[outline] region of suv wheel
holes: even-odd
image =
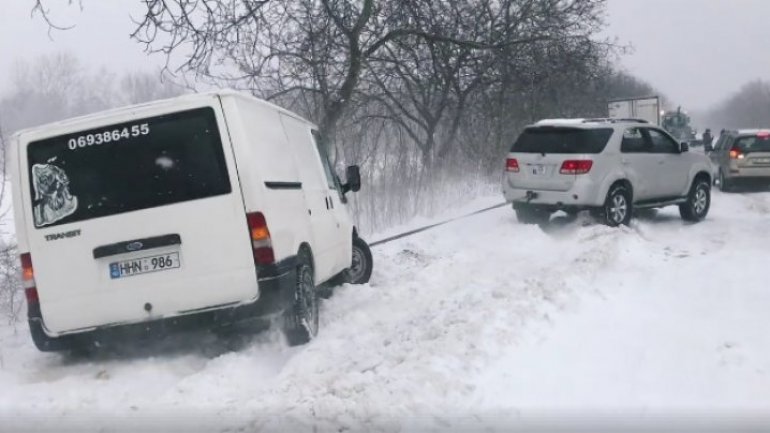
[[[290,346],[295,346],[307,343],[317,335],[319,326],[319,302],[313,276],[313,271],[308,254],[299,253],[295,289],[294,304],[284,314],[284,332]]]
[[[710,207],[710,193],[711,189],[709,184],[710,183],[702,179],[697,179],[694,182],[688,195],[687,201],[679,206],[681,218],[686,221],[697,222],[703,220],[706,216]]]
[[[728,192],[732,190],[732,186],[730,181],[727,179],[722,170],[720,170],[719,173],[719,185],[720,191],[724,192]]]
[[[614,185],[609,191],[604,205],[598,214],[600,218],[601,222],[611,227],[616,227],[620,225],[628,225],[631,219],[633,210],[631,194],[624,185]]]
[[[528,204],[516,204],[514,207],[518,221],[523,224],[544,224],[549,221],[551,214],[550,212],[544,210]]]

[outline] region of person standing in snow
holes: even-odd
[[[703,134],[702,139],[704,145],[704,149],[707,151],[711,151],[712,149],[713,136],[709,128],[707,128]]]

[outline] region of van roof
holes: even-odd
[[[225,96],[235,97],[248,100],[274,109],[298,119],[309,124],[314,125],[313,123],[296,114],[265,100],[257,98],[251,95],[231,89],[222,89],[213,91],[180,95],[172,98],[161,99],[143,103],[124,106],[100,111],[80,116],[65,119],[58,121],[22,129],[15,132],[12,136],[17,137],[33,131],[38,131],[46,129],[75,128],[81,124],[95,120],[116,116],[133,110],[151,107],[157,107],[166,105],[170,106],[179,101],[187,101],[204,100],[216,96],[222,97]]]

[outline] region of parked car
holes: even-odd
[[[752,184],[760,184],[767,186],[770,182],[770,129],[754,130],[745,130],[727,131],[719,140],[709,156],[714,164],[717,178],[717,183],[722,191],[731,191],[735,186]]]
[[[628,119],[563,119],[539,122],[525,129],[514,143],[507,157],[503,188],[505,199],[511,202],[519,220],[524,223],[541,223],[547,221],[554,212],[561,210],[571,214],[587,209],[608,226],[628,224],[635,209],[659,208],[671,205],[678,206],[683,220],[699,221],[706,217],[710,206],[711,169],[708,159],[703,153],[689,153],[687,143],[679,143],[665,131],[642,120]]]
[[[368,246],[358,235],[348,213],[346,193],[360,190],[359,167],[348,167],[346,184],[339,183],[313,124],[292,113],[255,98],[227,91],[187,96],[103,112],[19,132],[12,138],[10,162],[15,216],[31,334],[40,351],[55,351],[108,343],[114,336],[153,333],[189,327],[219,328],[267,317],[281,316],[289,344],[303,344],[318,333],[318,286],[331,282],[365,283],[372,273],[372,259]]]

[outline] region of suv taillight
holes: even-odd
[[[585,174],[589,173],[591,169],[593,164],[593,160],[567,160],[563,162],[559,173],[566,175],[578,175]]]
[[[506,161],[506,172],[519,172],[519,166],[518,161],[514,158],[508,158]]]
[[[20,254],[20,258],[22,270],[22,283],[27,301],[30,304],[37,304],[39,301],[38,293],[36,288],[36,284],[34,276],[34,271],[31,256],[29,253]]]
[[[740,148],[734,147],[730,149],[729,154],[729,158],[732,159],[744,159],[745,157],[744,153],[742,152]]]
[[[252,247],[255,265],[266,265],[273,264],[275,260],[271,239],[264,215],[261,212],[247,213],[247,221]]]

